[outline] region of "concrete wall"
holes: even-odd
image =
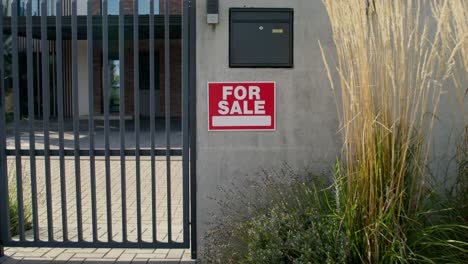
[[[314,172],[328,171],[339,153],[341,145],[335,101],[331,93],[318,43],[319,40],[327,51],[333,50],[332,34],[325,9],[321,1],[317,0],[247,0],[243,1],[233,0],[220,1],[220,24],[216,26],[206,25],[206,0],[197,0],[197,111],[198,115],[197,162],[198,241],[199,251],[203,251],[203,239],[210,223],[219,210],[216,200],[222,200],[223,196],[218,187],[241,183],[247,178],[255,178],[260,169],[278,169],[285,162],[296,169],[310,168]],[[228,65],[229,21],[229,7],[285,7],[294,8],[294,69],[230,69]],[[207,85],[208,81],[277,81],[277,132],[207,132]],[[440,180],[455,175],[457,167],[454,158],[467,124],[466,110],[468,103],[465,99],[460,105],[455,98],[453,86],[449,84],[442,91],[438,115],[434,128],[431,149],[431,173]]]
[[[226,0],[220,1],[220,24],[214,27],[206,24],[206,0],[197,0],[197,102],[198,134],[197,143],[198,233],[200,250],[203,250],[203,238],[212,214],[218,211],[216,202],[209,198],[224,199],[216,187],[244,181],[244,179],[254,177],[260,169],[280,168],[284,162],[297,169],[311,168],[314,172],[329,171],[335,160],[341,144],[338,134],[338,122],[334,98],[332,96],[318,44],[319,39],[326,48],[332,45],[332,36],[326,12],[321,1],[286,0]],[[230,69],[228,58],[229,7],[283,7],[294,8],[294,69]],[[207,85],[208,81],[277,81],[277,132],[207,132]]]

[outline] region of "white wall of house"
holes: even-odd
[[[89,115],[88,93],[88,71],[87,48],[87,41],[78,41],[78,82],[79,98],[78,96],[79,102],[79,115],[84,117]]]
[[[80,0],[82,1],[77,1],[77,14],[80,15],[86,15],[87,13],[87,1],[86,1]]]

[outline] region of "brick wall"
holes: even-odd
[[[93,5],[93,15],[100,15],[102,13],[101,8],[102,7],[101,4],[101,0],[94,0]]]
[[[181,40],[171,40],[170,49],[171,65],[170,69],[171,73],[170,83],[171,89],[171,116],[181,117],[181,73]],[[133,42],[128,40],[125,44],[125,99],[126,114],[133,116],[134,108],[134,87]],[[101,113],[103,109],[102,104],[102,43],[98,39],[94,45],[93,63],[94,73],[94,109],[97,115]],[[164,40],[155,40],[155,50],[159,55],[159,65],[160,73],[159,80],[161,99],[160,97],[161,107],[160,111],[165,112],[165,63]],[[170,6],[171,14],[181,14],[181,0],[171,0]],[[126,0],[125,5],[125,14],[133,14],[133,0]],[[101,15],[101,0],[95,0],[94,5],[93,14],[97,15]],[[148,52],[149,48],[149,44],[148,40],[140,40],[140,52]],[[160,14],[164,14],[164,1],[160,0]]]
[[[170,94],[171,98],[170,102],[171,106],[171,115],[181,117],[182,88],[181,90],[182,82],[182,73],[181,40],[172,40],[170,47]],[[162,104],[161,109],[164,113],[166,104],[165,101],[165,58],[164,45],[160,45],[160,70],[161,104]]]
[[[180,14],[178,15],[182,14],[182,0],[169,0],[169,5],[170,13],[171,15]],[[164,0],[160,0],[159,6],[160,8],[160,14],[164,14],[165,12],[165,2]]]

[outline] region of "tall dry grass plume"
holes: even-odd
[[[450,14],[453,18],[452,23],[453,30],[449,32],[453,32],[453,37],[460,51],[459,51],[465,71],[468,73],[468,1],[464,0],[450,0],[449,3],[451,10]]]
[[[322,49],[329,76],[339,75],[339,88],[335,88],[331,79],[332,87],[337,95],[344,145],[347,200],[345,223],[350,241],[350,255],[352,259],[370,263],[405,262],[401,257],[412,256],[411,247],[407,244],[409,231],[424,201],[428,173],[426,167],[429,158],[430,140],[438,109],[441,92],[447,89],[446,84],[452,81],[454,63],[449,63],[455,48],[446,31],[450,25],[452,11],[459,12],[456,24],[462,39],[466,38],[467,1],[463,0],[440,1],[434,0],[323,0],[330,19],[336,51],[336,69],[331,67]]]
[[[463,114],[461,115],[465,124],[466,124],[466,103],[468,88],[466,84],[468,80],[468,1],[464,0],[447,0],[448,9],[445,5],[434,5],[432,11],[437,24],[439,24],[442,28],[440,36],[444,44],[445,54],[449,54],[448,62],[454,69],[451,88],[456,96],[456,106],[458,107],[456,110]]]
[[[453,40],[455,47],[452,57],[455,65],[459,64],[457,68],[461,69],[461,71],[455,73],[454,82],[454,86],[456,89],[457,101],[465,129],[460,141],[458,148],[457,162],[459,167],[458,182],[458,192],[463,193],[468,193],[468,124],[466,110],[466,103],[468,99],[468,14],[468,1],[464,0],[450,0],[450,14],[452,18],[449,30],[447,30],[448,38]],[[463,211],[467,212],[465,215],[466,220],[468,220],[468,195],[463,195],[459,200]]]

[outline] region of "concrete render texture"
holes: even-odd
[[[333,97],[319,45],[319,40],[327,55],[333,54],[333,38],[328,16],[322,1],[316,0],[244,0],[220,0],[219,24],[215,26],[206,24],[206,0],[197,0],[197,171],[198,257],[203,259],[204,237],[209,229],[215,215],[219,215],[219,206],[216,201],[223,200],[224,193],[218,188],[244,184],[247,179],[255,179],[262,170],[280,169],[285,163],[294,169],[301,170],[306,168],[315,173],[329,173],[339,154],[342,146],[339,130],[339,123],[335,99]],[[233,7],[245,7],[294,8],[294,67],[281,69],[257,68],[229,68],[229,10]],[[276,90],[277,128],[276,132],[208,132],[207,107],[207,82],[228,82],[230,81],[275,81],[277,85]],[[430,170],[439,180],[448,175],[456,175],[456,163],[452,160],[457,150],[457,145],[466,125],[466,117],[460,109],[452,88],[443,86],[437,117],[433,129],[430,163]],[[335,61],[328,60],[333,71]],[[468,104],[465,99],[464,108]]]
[[[248,0],[244,1],[232,0],[220,0],[219,25],[213,26],[206,24],[206,0],[197,0],[197,162],[197,200],[199,256],[201,259],[204,243],[203,238],[219,208],[213,199],[222,200],[223,196],[218,187],[233,184],[241,184],[246,178],[253,179],[261,169],[280,169],[285,162],[294,169],[310,168],[314,172],[329,172],[340,149],[340,139],[338,133],[338,122],[335,103],[326,74],[319,46],[319,39],[327,51],[332,47],[332,35],[325,9],[321,1],[289,0]],[[274,69],[270,68],[229,68],[229,11],[230,7],[263,7],[294,8],[294,67]],[[207,82],[227,82],[230,81],[276,81],[277,130],[273,132],[208,132],[207,107]]]

